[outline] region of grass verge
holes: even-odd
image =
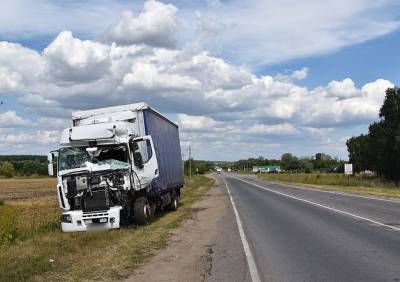
[[[295,185],[329,191],[352,193],[357,194],[393,198],[400,198],[400,188],[393,183],[389,182],[385,182],[375,177],[355,176],[350,177],[349,184],[347,176],[340,174],[260,174],[259,178],[270,181],[284,183],[290,183]]]
[[[29,205],[30,201],[8,202],[0,208],[0,224],[9,232],[3,232],[4,241],[0,241],[0,281],[51,281],[112,280],[125,278],[134,272],[135,267],[149,259],[155,251],[166,246],[172,230],[176,228],[193,213],[192,205],[202,197],[213,184],[214,180],[205,176],[194,176],[191,185],[182,189],[182,202],[177,212],[170,212],[159,215],[152,224],[135,229],[124,229],[99,232],[77,233],[61,233],[57,224],[52,223],[58,219],[58,213],[53,214],[53,210],[56,205],[56,198],[50,198],[48,203],[41,205],[37,203],[27,209],[25,205]],[[27,215],[20,210],[29,210],[33,217],[39,217],[43,219],[31,228],[25,228],[24,225],[29,224]],[[14,239],[7,239],[11,235]]]

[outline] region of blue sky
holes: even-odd
[[[228,160],[256,156],[275,158],[288,151],[301,156],[309,156],[321,151],[347,159],[345,141],[351,136],[367,132],[368,124],[378,119],[378,113],[386,88],[399,84],[400,75],[398,49],[400,41],[400,2],[387,0],[378,1],[358,0],[350,2],[342,0],[324,2],[313,0],[301,4],[293,0],[275,1],[163,1],[59,1],[43,0],[34,2],[19,0],[12,5],[0,1],[0,98],[5,102],[0,108],[0,153],[44,153],[56,147],[61,129],[70,125],[69,118],[72,111],[90,108],[145,101],[165,113],[180,124],[183,150],[192,143],[198,158]]]
[[[400,66],[400,57],[398,53],[398,48],[400,45],[400,32],[394,32],[385,36],[352,46],[347,47],[327,54],[313,56],[293,60],[268,66],[262,67],[257,73],[274,73],[282,72],[287,69],[292,70],[299,69],[304,66],[308,66],[310,70],[310,74],[307,80],[302,83],[306,86],[313,87],[327,84],[333,79],[339,80],[350,76],[358,85],[362,85],[379,77],[383,77],[393,82],[394,84],[399,85],[400,73],[399,64]]]

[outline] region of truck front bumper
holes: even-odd
[[[120,210],[123,208],[120,206],[115,206],[117,207],[112,207],[108,210],[104,211],[88,212],[84,212],[80,210],[68,211],[62,213],[61,226],[63,232],[89,231],[102,230],[120,228]]]

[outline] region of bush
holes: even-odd
[[[23,161],[23,164],[21,169],[21,173],[24,175],[29,176],[34,174],[41,175],[46,175],[47,173],[47,164],[38,162],[36,161],[26,160],[28,161]]]
[[[0,174],[6,177],[11,177],[15,175],[15,169],[12,163],[5,161],[7,162],[3,162],[0,168]]]

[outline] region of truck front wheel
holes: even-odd
[[[149,224],[151,220],[152,214],[151,208],[148,201],[146,197],[140,197],[135,201],[134,206],[134,219],[136,223],[140,225],[144,225]]]

